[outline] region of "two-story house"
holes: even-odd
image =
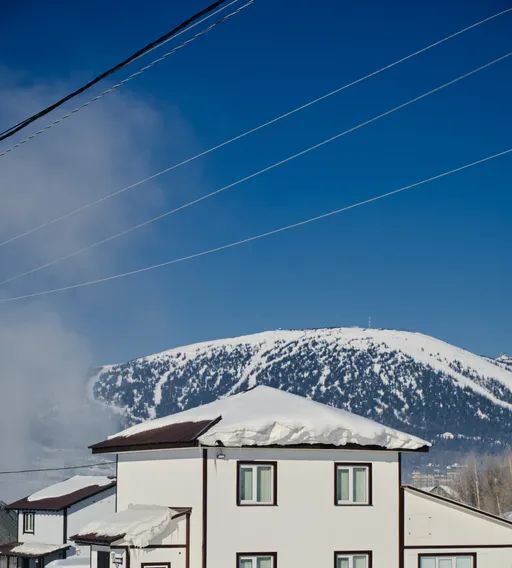
[[[55,559],[65,558],[76,554],[80,555],[89,554],[89,548],[78,547],[69,537],[79,531],[83,525],[95,518],[115,511],[116,483],[115,479],[107,476],[84,476],[78,475],[40,490],[9,505],[9,509],[18,512],[18,536],[16,541],[0,546],[0,568],[42,568]]]
[[[91,568],[418,568],[512,568],[512,523],[401,485],[401,452],[428,451],[428,442],[348,412],[261,385],[246,392],[170,416],[137,425],[92,446],[93,453],[117,453],[117,512],[89,523],[74,538],[76,542],[91,545]]]

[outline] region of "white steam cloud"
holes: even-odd
[[[5,304],[0,306],[0,470],[64,466],[98,460],[91,457],[87,445],[116,430],[118,420],[105,409],[87,400],[87,378],[95,359],[88,342],[70,321],[68,305],[60,310],[58,301],[47,303]],[[158,125],[155,113],[135,98],[124,93],[113,96],[74,116],[61,125],[0,159],[0,241],[142,177],[150,171],[151,142],[156,136]],[[0,280],[95,241],[125,226],[160,201],[159,193],[152,187],[144,192],[144,200],[132,197],[99,207],[0,249]],[[70,84],[28,86],[22,77],[0,70],[0,125],[4,128],[47,104],[69,90]],[[6,295],[80,279],[115,267],[115,248],[107,247],[78,257],[55,270],[47,271],[12,284],[0,293]],[[48,474],[0,475],[0,500],[8,501],[28,493],[67,474]],[[0,144],[0,150],[9,146],[18,138],[14,137]]]

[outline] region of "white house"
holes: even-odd
[[[512,524],[439,497],[401,486],[401,452],[428,450],[428,442],[347,412],[261,385],[246,392],[170,416],[134,426],[91,447],[94,453],[117,453],[117,513],[95,519],[74,536],[75,542],[91,545],[91,568],[359,568],[512,568]]]
[[[79,531],[82,526],[98,516],[102,516],[115,511],[116,483],[114,478],[103,476],[76,476],[61,482],[51,485],[11,504],[7,508],[18,511],[18,538],[15,542],[0,546],[0,568],[42,568],[52,561],[76,555],[89,555],[89,549],[76,546],[69,537]]]

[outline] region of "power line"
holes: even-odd
[[[30,135],[16,143],[10,147],[0,152],[0,157],[4,156],[54,127],[95,102],[99,101],[107,95],[114,92],[133,79],[139,76],[196,40],[211,31],[216,27],[230,19],[249,6],[256,0],[249,0],[249,1],[216,21],[212,24],[194,35],[193,36],[136,71],[130,75],[72,110]],[[173,39],[193,28],[239,1],[240,0],[234,0],[226,5],[180,32],[175,35]]]
[[[420,186],[489,161],[512,153],[512,147],[502,151],[419,181],[361,201],[291,224],[223,245],[185,256],[133,270],[109,276],[62,287],[50,289],[9,298],[0,299],[0,303],[7,303],[32,298],[39,297],[91,286],[127,277],[190,260],[216,253],[271,236],[321,220],[334,216],[343,212],[363,206]]]
[[[113,74],[141,57],[172,39],[177,33],[186,28],[203,16],[213,11],[226,1],[224,0],[218,0],[193,15],[160,37],[141,48],[119,63],[94,78],[88,82],[44,109],[30,116],[0,133],[0,141],[1,141],[13,135],[26,127],[33,122],[51,112],[66,102],[81,94],[102,80]]]
[[[72,252],[57,258],[31,269],[12,276],[0,282],[1,286],[55,265],[101,245],[112,241],[170,216],[217,195],[300,157],[310,152],[326,145],[379,120],[413,104],[423,99],[510,57],[512,52],[510,52],[419,95],[407,101],[339,133],[280,160],[207,194],[151,218],[121,231],[85,246]]]
[[[44,228],[64,220],[120,194],[140,186],[160,176],[176,169],[206,155],[295,114],[311,106],[398,65],[483,24],[512,11],[512,7],[490,16],[432,43],[353,81],[326,93],[267,121],[251,129],[245,131],[225,141],[203,151],[178,163],[172,165],[138,181],[69,211],[50,220],[13,236],[0,243],[0,248],[19,239],[30,235]]]
[[[54,471],[60,471],[78,469],[82,469],[114,464],[117,462],[113,461],[110,461],[108,462],[101,462],[92,464],[84,465],[79,465],[62,467],[50,468],[26,469],[20,470],[0,471],[0,475],[20,474],[25,473],[43,472]]]

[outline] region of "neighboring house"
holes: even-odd
[[[432,486],[422,487],[418,488],[424,492],[428,493],[456,501],[461,501],[457,493],[454,489],[449,486],[441,484]]]
[[[74,534],[85,524],[97,516],[102,516],[115,510],[115,479],[104,476],[77,476],[47,487],[11,504],[8,508],[17,514],[17,539],[0,546],[0,568],[44,568],[49,562],[75,555],[89,554],[89,550],[78,547],[68,538]]]
[[[94,518],[72,537],[77,544],[91,546],[91,568],[512,568],[512,523],[447,499],[401,485],[401,454],[406,451],[428,451],[428,442],[359,416],[268,387],[259,387],[203,406],[135,426],[91,447],[94,453],[117,453],[117,487],[116,512]]]
[[[405,568],[480,568],[512,568],[512,523],[504,519],[457,502],[411,487],[403,487],[402,492],[404,505],[405,547]]]
[[[17,516],[15,512],[8,509],[6,509],[6,504],[2,501],[0,501],[0,545],[5,544],[11,542],[16,538],[17,530]]]

